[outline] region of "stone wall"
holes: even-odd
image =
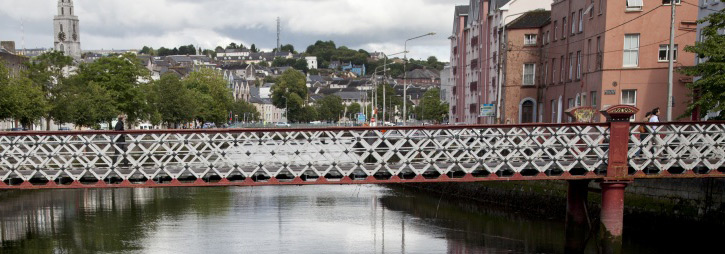
[[[635,219],[644,218],[650,218],[654,220],[665,218],[686,221],[701,221],[725,224],[725,179],[639,179],[626,188],[625,205],[625,216]],[[402,185],[406,188],[412,188],[422,191],[434,193],[446,199],[469,199],[514,209],[524,212],[555,218],[563,219],[566,211],[566,199],[567,185],[566,181],[512,181],[506,182],[453,183],[413,184]],[[589,186],[588,207],[591,216],[598,213],[601,198],[599,184],[593,181]]]

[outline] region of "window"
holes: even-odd
[[[636,106],[636,98],[637,90],[622,90],[622,94],[621,103],[625,105]]]
[[[535,34],[526,34],[525,36],[524,45],[529,46],[538,44],[537,43],[537,35]]]
[[[471,82],[470,85],[470,91],[473,92],[477,91],[477,82]]]
[[[571,19],[572,24],[571,25],[571,33],[573,36],[576,32],[577,31],[576,28],[577,21],[576,12],[572,12]]]
[[[671,1],[672,0],[664,0],[662,1],[663,5],[670,5]],[[675,0],[675,4],[677,5],[681,4],[681,0]],[[704,2],[707,3],[707,1]]]
[[[596,47],[597,52],[596,57],[596,69],[598,70],[602,69],[603,61],[603,57],[601,43],[601,36],[597,36]]]
[[[598,0],[598,14],[602,14],[602,2],[606,1],[604,0]]]
[[[583,106],[587,104],[587,97],[586,93],[582,93],[581,97],[581,101],[580,106]]]
[[[473,103],[475,104],[470,104],[469,107],[469,113],[477,113],[477,104]]]
[[[577,51],[577,79],[580,79],[581,77],[581,51]]]
[[[589,10],[590,19],[594,18],[593,17],[594,11],[594,0],[591,0],[590,3],[589,8],[591,8],[591,10]]]
[[[523,77],[523,85],[534,85],[535,73],[535,64],[524,64]]]
[[[573,79],[574,69],[573,70],[574,62],[574,57],[573,53],[569,53],[569,73],[568,77],[570,81],[571,80]]]
[[[558,21],[554,21],[554,27],[553,31],[554,37],[554,41],[556,41],[558,37],[557,33],[558,29]]]
[[[588,39],[587,48],[587,53],[586,58],[587,62],[587,71],[589,72],[591,71],[590,64],[591,48],[591,44],[592,40],[590,39]]]
[[[551,65],[552,73],[551,83],[553,84],[555,82],[556,74],[557,74],[556,71],[556,67],[555,62],[556,64],[556,58],[553,58],[552,61]]]
[[[568,102],[568,106],[567,110],[572,108],[576,106],[575,105],[574,103],[575,103],[573,98],[570,98],[566,101]],[[573,122],[574,119],[570,116],[569,118],[568,116],[568,122]]]
[[[548,30],[546,33],[546,37],[545,37],[546,39],[546,43],[547,45],[550,41],[550,34]]]
[[[575,106],[578,107],[582,106],[582,96],[578,94],[576,96],[575,102]]]
[[[636,107],[637,98],[637,91],[635,90],[622,90],[622,93],[621,104],[628,105]],[[631,121],[635,121],[635,117],[633,114],[630,120]]]
[[[539,102],[537,109],[539,113],[538,116],[537,121],[539,122],[543,122],[544,117],[544,104],[543,102]]]
[[[643,0],[626,0],[626,11],[638,11],[642,10],[643,4]]]
[[[579,11],[579,17],[578,32],[583,32],[583,11],[581,8]]]
[[[548,77],[548,62],[545,62],[544,65],[545,68],[544,73],[544,78],[542,83],[545,84],[547,83]]]
[[[556,104],[556,100],[551,100],[551,123],[555,123],[557,121],[556,116],[556,111],[557,107]]]
[[[560,75],[560,82],[562,82],[564,81],[565,73],[565,61],[564,56],[561,56],[560,61],[561,72]]]
[[[626,34],[625,37],[624,47],[623,54],[623,67],[634,67],[638,66],[639,41],[640,34]]]
[[[591,102],[591,107],[595,108],[596,110],[597,108],[597,92],[590,92]]]
[[[669,48],[669,44],[663,44],[659,45],[659,52],[658,61],[669,61],[669,57],[668,56],[670,51]],[[674,52],[673,56],[674,56],[673,60],[676,61],[677,59],[678,46],[676,43],[674,47]]]
[[[567,28],[567,19],[565,16],[562,21],[562,39],[565,38],[566,38]]]

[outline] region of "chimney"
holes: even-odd
[[[1,41],[0,44],[0,48],[2,48],[11,53],[12,54],[16,54],[15,46],[15,42],[13,41]]]

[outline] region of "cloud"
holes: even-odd
[[[276,44],[276,18],[280,17],[282,21],[282,40],[284,44],[293,44],[299,51],[318,40],[334,40],[337,44],[372,51],[391,53],[402,51],[404,39],[435,31],[436,36],[421,39],[410,43],[410,55],[415,58],[425,58],[431,54],[443,60],[449,59],[449,37],[454,5],[468,3],[464,0],[448,1],[416,0],[369,0],[365,1],[343,0],[153,0],[136,1],[116,0],[74,0],[75,14],[79,16],[82,47],[86,49],[133,49],[147,45],[155,47],[172,47],[189,44],[209,48],[234,42],[249,45],[253,43],[262,48],[273,48]],[[20,41],[22,36],[20,29],[21,19],[25,27],[25,45],[29,47],[51,47],[53,42],[52,29],[52,19],[57,13],[57,0],[0,0],[0,39]]]

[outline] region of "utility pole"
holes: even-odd
[[[670,0],[671,10],[671,21],[670,40],[668,52],[668,60],[669,64],[668,71],[668,86],[667,109],[667,120],[668,122],[672,121],[672,114],[674,101],[673,100],[673,85],[674,79],[673,75],[674,67],[674,50],[675,44],[674,40],[675,36],[675,5],[676,7],[675,0]]]

